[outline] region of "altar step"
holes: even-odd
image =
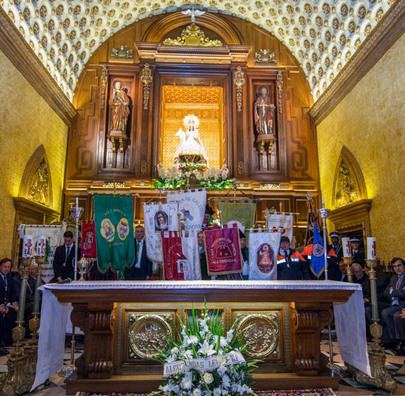
[[[162,383],[163,377],[160,375],[149,374],[147,375],[143,374],[119,375],[115,375],[107,379],[90,379],[79,378],[75,374],[66,381],[67,387],[67,394],[74,394],[77,392],[99,392],[103,393],[114,392],[123,393],[127,392],[148,393],[157,390]],[[339,381],[339,377],[331,377],[326,371],[323,375],[311,376],[299,376],[293,373],[254,373],[253,378],[255,382],[254,388],[257,390],[264,389],[311,389],[316,382],[318,388],[328,388],[337,389]]]

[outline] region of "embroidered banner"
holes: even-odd
[[[255,222],[256,207],[256,203],[250,200],[244,202],[242,201],[234,202],[236,201],[231,201],[220,200],[218,203],[218,208],[220,215],[221,223],[224,224],[228,223],[231,221],[239,221],[244,227],[246,229],[252,228]]]
[[[95,226],[96,232],[97,261],[100,272],[106,272],[110,266],[113,270],[118,271],[118,278],[122,280],[124,268],[133,264],[135,258],[133,226],[133,200],[132,196],[94,195]]]
[[[235,226],[230,228],[226,227],[219,229],[208,230],[204,231],[208,275],[216,275],[236,273],[242,272],[242,260],[240,247],[239,234],[238,228]]]
[[[292,243],[293,239],[293,213],[278,213],[276,214],[270,214],[266,216],[267,223],[267,227],[270,232],[276,233],[280,232],[282,236],[287,236]]]
[[[187,231],[197,231],[201,230],[203,220],[206,206],[206,189],[203,190],[175,192],[168,192],[167,197],[168,202],[177,202],[179,211],[182,215],[182,219],[184,222],[184,229]]]
[[[162,263],[163,261],[162,248],[161,231],[178,231],[178,207],[177,203],[169,203],[165,204],[161,203],[153,203],[151,204],[144,204],[143,211],[144,209],[144,217],[145,233],[146,249],[148,257],[151,261]]]
[[[197,239],[197,233],[189,232],[188,236],[186,236],[184,231],[181,240],[182,238],[182,248],[183,252],[186,257],[191,269],[190,278],[185,275],[185,280],[201,280],[201,270],[200,266],[198,246]]]
[[[270,232],[257,232],[249,234],[249,280],[277,280],[277,258],[279,247],[280,233]]]
[[[318,223],[316,222],[314,223],[313,244],[312,249],[310,269],[313,274],[318,278],[324,272],[325,268],[324,256],[323,247],[323,241],[318,228]]]
[[[82,221],[81,230],[82,237],[81,242],[81,253],[83,257],[96,259],[97,257],[96,242],[96,238],[95,225],[94,221]]]
[[[178,232],[168,232],[162,231],[161,234],[162,239],[164,279],[167,280],[185,280],[186,278],[191,279],[191,269],[186,257],[183,253],[182,248],[182,241],[180,236]]]
[[[41,265],[41,279],[46,283],[50,281],[54,276],[53,267],[53,263],[54,253],[57,247],[63,243],[63,234],[66,229],[66,225],[33,225],[21,224],[18,229],[20,238],[24,238],[25,235],[30,235],[32,238],[32,249],[35,249],[37,255],[42,255],[43,251],[43,238],[46,238],[45,252],[46,260],[45,264]],[[38,249],[42,250],[39,253]],[[33,255],[34,250],[32,250]]]

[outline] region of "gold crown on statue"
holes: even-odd
[[[191,114],[184,117],[183,122],[184,126],[187,128],[190,126],[195,126],[193,127],[198,128],[200,122],[197,116]]]

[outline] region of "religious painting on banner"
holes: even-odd
[[[217,275],[237,273],[242,273],[242,259],[240,245],[238,228],[235,226],[233,227],[225,227],[221,229],[215,229],[204,231],[208,275]]]
[[[82,221],[81,232],[82,236],[81,243],[81,253],[83,257],[90,258],[97,258],[96,240],[96,236],[95,225],[94,221]]]
[[[252,228],[255,222],[256,207],[256,203],[250,200],[244,201],[231,201],[220,200],[218,203],[218,208],[220,215],[221,223],[226,224],[232,221],[239,221],[244,227],[246,229]]]
[[[178,192],[168,192],[167,197],[167,202],[177,202],[179,211],[184,222],[184,229],[187,231],[200,231],[201,229],[205,211],[206,207],[206,191],[205,189],[199,190],[191,191],[193,190]]]
[[[169,231],[162,231],[161,233],[162,241],[164,278],[166,280],[192,280],[192,273],[190,265],[186,257],[183,253],[182,246],[182,240],[178,232]]]
[[[159,203],[144,204],[144,205],[144,220],[145,232],[146,250],[148,258],[153,261],[163,263],[162,248],[161,231],[178,231],[178,207],[177,203],[169,203],[165,204]]]
[[[292,243],[293,239],[293,213],[269,213],[266,217],[267,227],[270,232],[276,233],[280,232],[281,236],[287,236]]]
[[[249,280],[277,280],[277,255],[278,255],[281,233],[269,232],[256,232],[250,233],[249,242]]]
[[[118,272],[118,278],[122,280],[124,270],[126,266],[130,267],[133,263],[135,258],[134,245],[133,222],[133,200],[132,196],[94,195],[94,201],[95,223],[96,238],[97,260],[98,268],[100,272],[105,273],[111,266],[111,269]]]

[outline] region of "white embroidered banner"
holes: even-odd
[[[279,247],[280,233],[268,232],[253,232],[249,234],[249,280],[277,280],[277,258]]]
[[[184,220],[184,229],[187,231],[197,231],[201,230],[204,215],[206,206],[206,190],[205,189],[201,190],[190,191],[180,192],[168,192],[167,197],[168,202],[177,202],[179,206],[179,213],[180,211]]]
[[[43,241],[44,237],[49,248],[47,255],[47,260],[44,267],[41,270],[41,279],[46,283],[50,281],[54,276],[53,267],[54,252],[59,245],[63,244],[63,234],[66,229],[66,225],[33,225],[21,224],[18,229],[20,238],[24,239],[24,237],[30,235],[32,238],[32,254],[37,255],[37,250],[41,247],[39,246]]]
[[[185,272],[185,280],[201,280],[201,274],[199,256],[197,238],[197,233],[191,231],[186,238],[183,231],[182,241],[182,245],[183,253],[187,258],[188,262],[190,266],[190,273],[186,276]]]
[[[163,260],[161,235],[161,231],[178,231],[178,208],[177,203],[169,203],[165,204],[159,203],[153,203],[151,204],[144,204],[144,215],[145,237],[147,255],[150,260],[161,263]]]
[[[291,242],[293,239],[293,213],[279,213],[277,214],[268,214],[266,217],[267,223],[267,227],[270,232],[276,233],[280,232],[282,236],[287,236]]]

